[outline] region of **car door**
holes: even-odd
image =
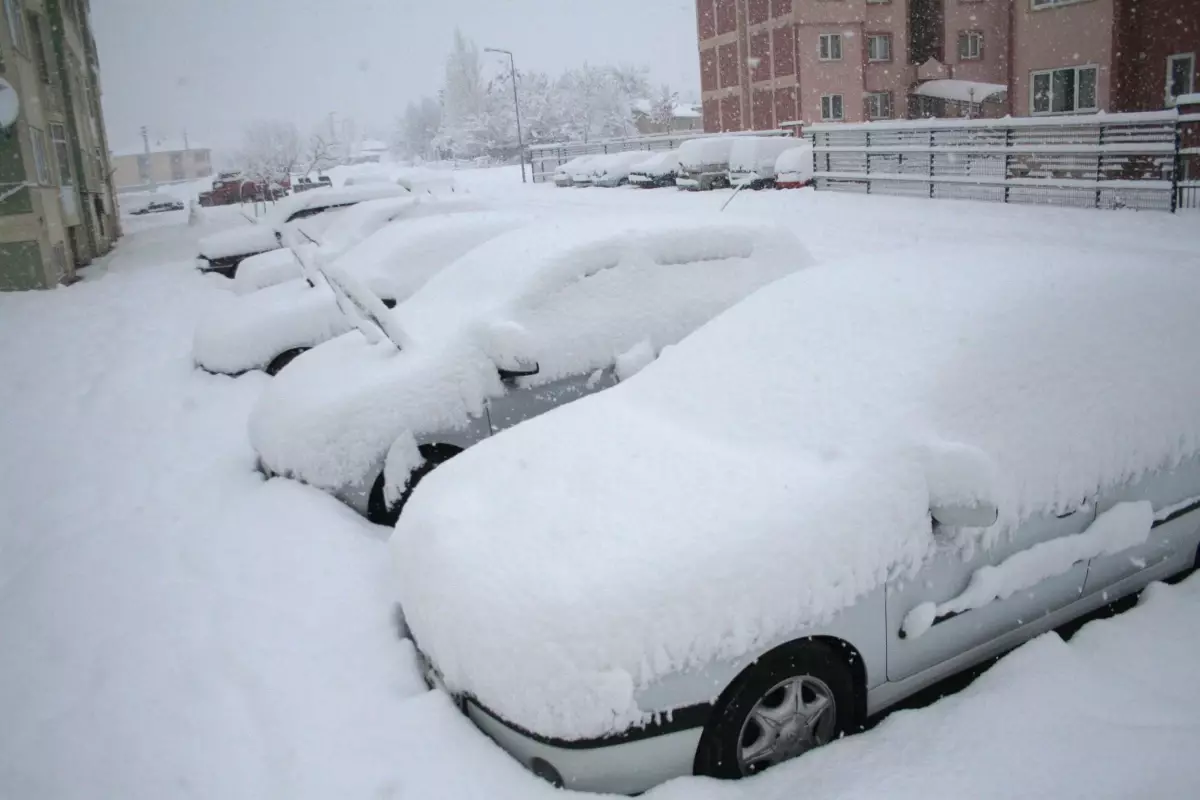
[[[1115,554],[1099,556],[1091,560],[1085,588],[1087,594],[1101,591],[1140,572],[1146,572],[1149,580],[1157,568],[1169,560],[1184,562],[1179,568],[1185,567],[1195,555],[1200,535],[1200,455],[1195,455],[1172,467],[1157,470],[1107,491],[1100,496],[1098,510],[1102,512],[1123,501],[1150,501],[1155,514],[1154,524],[1145,543]]]
[[[1084,531],[1095,517],[1095,503],[1083,503],[1074,511],[1059,515],[1048,514],[1032,517],[988,548],[976,547],[971,554],[951,544],[952,529],[934,530],[944,543],[914,577],[892,579],[887,584],[885,604],[888,630],[887,669],[889,681],[901,680],[1022,627],[1025,623],[1070,604],[1081,596],[1087,575],[1087,561],[1079,562],[1029,588],[960,612],[934,617],[932,624],[914,635],[904,629],[907,616],[924,603],[942,604],[963,594],[977,569],[997,565],[1011,556],[1045,542]]]
[[[490,399],[487,404],[490,429],[493,434],[548,411],[558,406],[597,392],[614,385],[617,381],[614,366],[609,366],[590,373],[570,376],[535,386],[528,385],[533,378],[519,378],[512,382],[504,396]]]

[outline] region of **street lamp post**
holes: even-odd
[[[519,158],[521,166],[522,182],[526,183],[526,175],[524,159],[523,141],[521,127],[517,83],[517,78],[515,68],[515,60],[512,52],[508,50],[496,48],[484,48],[485,52],[505,54],[509,57],[514,99],[514,107],[516,118],[516,124],[518,140]]]

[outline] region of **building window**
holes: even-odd
[[[26,49],[26,39],[23,21],[23,10],[21,0],[4,0],[4,6],[11,38],[15,49],[23,51]]]
[[[1195,58],[1195,53],[1187,53],[1168,56],[1166,77],[1167,83],[1166,93],[1168,105],[1174,105],[1177,97],[1194,92]]]
[[[958,55],[960,60],[978,60],[982,58],[983,42],[983,33],[979,31],[965,31],[958,34]]]
[[[35,167],[37,183],[44,185],[50,184],[51,180],[47,156],[45,137],[42,131],[33,127],[29,127]]]
[[[50,134],[59,171],[60,185],[69,186],[73,184],[70,154],[65,126],[61,124],[54,123],[50,124]]]
[[[821,98],[821,114],[822,120],[831,121],[839,121],[843,119],[843,96],[839,94],[823,95]]]
[[[55,272],[55,280],[59,280],[66,276],[67,272],[67,258],[66,247],[64,243],[58,243],[53,246],[52,251],[52,261]]]
[[[825,61],[842,59],[842,38],[841,34],[821,34],[819,41],[819,59]]]
[[[867,37],[868,51],[868,60],[872,62],[887,62],[892,60],[891,47],[892,39],[890,34],[872,34]]]
[[[1033,72],[1031,90],[1031,110],[1034,115],[1068,113],[1096,110],[1096,91],[1097,69],[1094,65]]]
[[[44,84],[51,84],[51,76],[49,63],[47,56],[39,17],[33,13],[27,13],[27,33],[29,37],[32,57],[37,65],[39,76]]]
[[[891,92],[883,91],[885,92],[871,92],[866,94],[865,110],[868,119],[889,119],[892,117],[891,100]]]

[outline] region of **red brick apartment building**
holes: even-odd
[[[848,121],[929,116],[1031,116],[1162,109],[1173,105],[1175,97],[1200,90],[1200,0],[696,0],[704,130],[772,129],[791,121]],[[941,80],[939,92],[975,91],[979,83],[1007,89],[979,104],[918,94],[922,85]]]

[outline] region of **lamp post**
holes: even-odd
[[[522,182],[526,183],[526,177],[520,116],[517,84],[516,82],[515,61],[512,51],[498,48],[484,48],[485,52],[505,54],[509,57],[512,83],[513,84],[514,104],[518,142],[519,154],[519,158],[521,166]]]

